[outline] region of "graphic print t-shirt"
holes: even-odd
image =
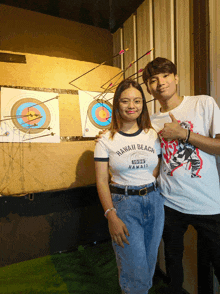
[[[167,141],[161,138],[162,155],[162,162],[158,181],[165,199],[165,205],[181,212],[191,214],[200,214],[204,215],[220,213],[220,197],[219,180],[215,156],[202,151],[191,144],[183,144],[183,142],[178,140]],[[200,96],[185,96],[181,104],[171,112],[183,128],[189,129],[193,132],[208,137],[215,137],[216,134],[220,134],[220,111],[214,99],[209,96],[202,95]],[[168,112],[164,113],[158,112],[151,117],[151,121],[154,128],[158,132],[164,127],[164,123],[170,123],[171,119]]]
[[[109,165],[112,176],[112,181],[122,185],[133,185],[135,186],[148,184],[156,181],[152,174],[158,163],[158,157],[161,153],[161,149],[159,139],[154,129],[150,129],[147,133],[143,130],[140,130],[132,134],[128,134],[121,132],[116,133],[112,141],[109,137],[111,132],[107,132],[99,141],[96,145],[94,155],[95,161],[109,161]]]

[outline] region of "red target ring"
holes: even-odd
[[[39,123],[41,119],[40,120],[41,115],[40,111],[36,108],[34,107],[30,107],[32,108],[24,108],[24,110],[22,112],[22,120],[26,123],[30,125],[38,124]],[[39,117],[37,120],[37,116]],[[31,119],[32,117],[32,121]]]

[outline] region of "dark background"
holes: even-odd
[[[1,0],[2,4],[13,6],[42,13],[49,15],[58,17],[94,26],[106,29],[114,33],[130,16],[139,7],[143,0],[27,0]]]

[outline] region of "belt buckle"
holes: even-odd
[[[147,193],[147,188],[146,187],[139,190],[139,196],[145,196]]]

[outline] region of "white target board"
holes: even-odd
[[[0,128],[1,142],[25,142],[48,143],[56,143],[60,142],[59,112],[58,95],[57,93],[46,92],[25,90],[1,87],[1,126]]]

